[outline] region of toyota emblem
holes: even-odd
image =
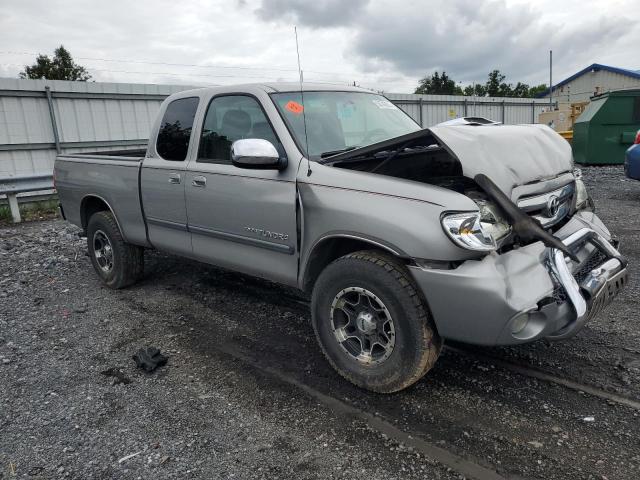
[[[555,217],[557,214],[559,210],[560,206],[560,201],[558,197],[554,195],[550,196],[547,202],[547,213],[549,217]]]

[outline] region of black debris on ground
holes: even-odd
[[[144,347],[135,354],[132,357],[135,362],[137,367],[142,369],[148,372],[152,372],[158,368],[167,364],[168,359],[165,355],[161,354],[159,349],[155,347]]]

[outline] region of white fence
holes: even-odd
[[[30,80],[0,78],[0,177],[51,173],[56,152],[72,153],[102,149],[119,149],[145,145],[153,122],[162,100],[172,93],[192,87],[185,86]],[[390,94],[389,98],[425,128],[458,116],[482,116],[507,123],[535,123],[540,112],[548,104],[548,100],[531,99]]]
[[[56,152],[74,153],[99,149],[112,150],[145,145],[153,122],[162,100],[172,93],[189,88],[182,86],[129,84],[12,79],[0,78],[0,177],[46,173],[51,173]]]
[[[406,112],[423,127],[428,127],[444,121],[463,116],[478,116],[487,118],[507,124],[518,124],[537,123],[538,114],[549,107],[549,99],[486,97],[469,97],[446,95],[388,94],[387,97]]]

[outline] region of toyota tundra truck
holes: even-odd
[[[418,381],[435,363],[445,340],[492,346],[570,338],[612,301],[627,281],[627,262],[617,249],[617,243],[598,216],[578,170],[574,170],[570,144],[544,125],[497,125],[492,122],[461,122],[424,129],[382,95],[356,88],[310,84],[275,83],[195,89],[171,95],[162,104],[146,150],[58,155],[54,166],[55,181],[64,217],[86,233],[89,256],[99,278],[114,290],[132,285],[143,276],[144,250],[154,249],[294,287],[310,296],[312,326],[325,357],[344,378],[363,388],[384,393],[399,391]]]

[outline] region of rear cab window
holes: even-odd
[[[186,159],[195,116],[198,107],[199,99],[198,97],[176,99],[169,104],[162,119],[159,130],[156,143],[156,150],[159,156],[166,160],[173,161],[183,161]]]

